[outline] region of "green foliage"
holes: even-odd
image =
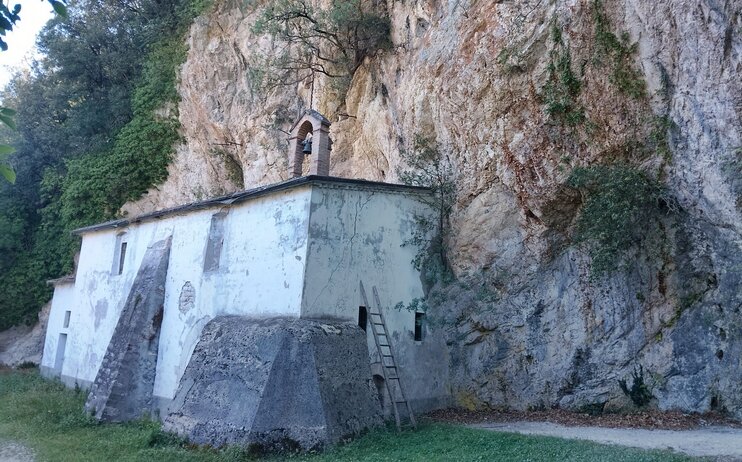
[[[347,81],[367,56],[372,56],[380,50],[388,48],[391,44],[390,35],[391,26],[385,8],[360,0],[331,0],[322,7],[315,7],[310,0],[272,0],[267,2],[252,29],[256,34],[268,34],[278,42],[275,55],[265,56],[260,66],[269,69],[262,76],[267,86],[292,85],[319,74]]]
[[[153,186],[164,181],[178,135],[176,72],[186,55],[185,35],[193,17],[206,7],[202,0],[141,1],[132,8],[123,8],[116,0],[82,1],[71,6],[68,21],[53,20],[41,34],[38,45],[46,54],[35,75],[14,80],[9,93],[18,107],[19,150],[11,158],[20,178],[15,187],[0,188],[0,203],[7,214],[0,222],[0,251],[8,251],[0,265],[0,284],[6,289],[0,293],[0,330],[21,322],[30,322],[52,293],[45,281],[70,271],[79,241],[69,234],[72,229],[112,218],[126,201],[136,199]]]
[[[628,396],[637,407],[644,407],[648,405],[653,398],[651,391],[647,384],[645,383],[643,367],[639,365],[639,369],[635,368],[632,374],[632,384],[629,386],[626,379],[618,379],[619,386],[626,396]]]
[[[672,159],[672,154],[669,143],[669,132],[676,126],[668,116],[655,116],[650,123],[651,129],[648,139],[650,147],[653,148],[655,153],[664,159],[665,162],[670,162]]]
[[[4,3],[0,3],[0,35],[4,36],[7,31],[13,30],[13,27],[20,18],[21,5],[16,3],[11,11]],[[64,20],[68,19],[67,0],[47,0],[52,7],[57,16],[52,22],[58,25]],[[0,176],[4,177],[8,182],[14,183],[16,178],[16,172],[8,165],[7,152],[0,155]],[[15,111],[8,108],[0,108],[0,120],[6,125],[14,130],[16,129],[15,117]],[[75,28],[73,34],[67,34],[66,39],[66,43],[74,43],[81,42],[81,32],[80,28]],[[47,51],[44,45],[49,43],[42,37],[38,43],[40,51]],[[7,50],[7,44],[0,37],[0,49]],[[87,4],[80,2],[75,6],[91,7],[96,4]],[[95,70],[93,66],[88,66],[89,69],[93,69],[100,75],[100,70]],[[8,145],[0,145],[0,147],[7,151]],[[108,40],[115,40],[115,37],[108,36]],[[71,105],[72,101],[67,100],[66,103]],[[27,109],[24,104],[20,109]],[[37,65],[35,72],[40,71]],[[100,51],[93,48],[94,53]],[[43,110],[48,110],[48,107],[44,107]],[[79,100],[74,103],[79,104]],[[81,49],[87,49],[85,46]],[[21,99],[23,103],[27,102]]]
[[[398,302],[394,308],[398,311],[420,312],[423,313],[427,312],[429,308],[427,301],[423,298],[413,298],[407,305],[402,302]]]
[[[178,65],[184,61],[186,52],[181,36],[164,40],[153,47],[144,64],[141,82],[134,92],[132,100],[133,118],[119,132],[110,151],[89,154],[67,162],[68,174],[63,187],[62,202],[62,217],[67,228],[71,229],[107,219],[114,218],[117,211],[126,201],[138,198],[151,187],[165,180],[175,143],[179,140],[177,114],[173,110],[168,114],[158,115],[157,110],[168,105],[175,107],[178,100],[176,89],[176,70]]]
[[[5,51],[8,49],[8,44],[1,37],[4,37],[8,31],[12,31],[17,22],[20,21],[20,13],[22,8],[20,4],[15,4],[11,10],[4,2],[0,2],[0,46],[0,50]],[[67,18],[66,0],[48,0],[57,15],[63,18]]]
[[[552,39],[554,43],[554,47],[550,54],[550,61],[548,67],[549,76],[543,91],[546,113],[572,127],[581,123],[585,120],[584,110],[576,100],[581,90],[582,84],[572,69],[572,63],[570,51],[562,39],[562,33],[556,23],[552,27]]]
[[[0,144],[0,176],[10,183],[15,183],[16,178],[16,174],[9,162],[10,155],[15,151],[15,147],[5,144]],[[10,108],[0,107],[0,122],[10,129],[16,130],[15,120],[14,119],[16,111]]]
[[[8,161],[10,154],[15,151],[11,146],[5,145],[0,145],[0,174],[7,182],[11,183],[15,183],[16,175],[14,171]]]
[[[397,171],[401,183],[409,185],[431,188],[432,197],[427,204],[435,211],[433,215],[416,214],[414,218],[416,226],[412,237],[404,244],[416,246],[419,250],[413,261],[415,268],[422,271],[427,280],[432,281],[449,273],[446,244],[450,233],[449,216],[454,204],[456,188],[453,179],[453,172],[448,159],[440,149],[436,141],[418,135],[415,139],[412,151],[402,151],[402,159],[410,169]]]
[[[0,330],[19,323],[30,323],[36,321],[36,314],[40,307],[51,297],[51,288],[46,284],[46,280],[56,277],[71,270],[74,245],[77,241],[64,229],[60,216],[61,210],[59,196],[63,178],[60,172],[53,169],[47,169],[40,186],[40,200],[37,213],[38,222],[32,229],[28,223],[28,212],[20,204],[7,201],[8,207],[3,209],[3,214],[11,219],[12,223],[0,219],[0,229],[13,232],[0,248],[5,257],[6,265],[0,264],[0,281],[4,289],[0,293]],[[9,200],[7,195],[0,194],[0,201],[4,197]]]
[[[10,128],[14,130],[16,129],[16,125],[14,120],[15,114],[16,116],[16,111],[10,108],[0,107],[0,122],[1,122]]]
[[[578,462],[596,461],[615,462],[685,461],[691,459],[671,452],[638,450],[563,439],[528,436],[440,424],[422,424],[417,431],[398,432],[390,428],[375,429],[362,437],[319,454],[257,457],[238,447],[215,449],[185,444],[179,438],[163,433],[158,423],[145,420],[120,424],[97,424],[82,411],[86,393],[66,389],[58,382],[41,379],[37,372],[0,371],[0,439],[16,440],[31,447],[41,460],[64,462],[96,461],[229,462],[256,460],[278,461],[287,459],[310,462],[349,461],[361,462],[384,461],[490,461],[494,462],[520,460],[545,461],[558,460]]]
[[[577,224],[575,242],[587,244],[592,260],[593,276],[600,276],[617,268],[628,250],[642,243],[657,228],[660,218],[673,209],[672,202],[662,185],[642,172],[625,165],[576,168],[568,180],[569,185],[580,190],[583,194],[584,202]]]
[[[62,222],[68,231],[106,219],[113,218],[116,210],[113,206],[117,201],[109,195],[119,192],[111,189],[112,176],[116,174],[112,167],[113,157],[111,151],[101,153],[92,153],[66,162],[67,174],[63,181],[61,198],[60,198]]]
[[[68,174],[62,197],[64,222],[70,229],[106,219],[114,218],[116,212],[126,201],[138,198],[151,187],[165,180],[175,143],[179,140],[177,114],[173,108],[177,106],[176,73],[178,67],[185,59],[186,49],[181,32],[171,37],[167,37],[153,46],[144,63],[141,80],[133,93],[132,101],[133,117],[119,132],[110,150],[98,153],[92,153],[67,162]],[[157,112],[164,107],[163,114]]]
[[[636,67],[633,61],[633,57],[639,47],[637,43],[631,43],[629,35],[625,32],[621,34],[620,38],[610,31],[610,23],[605,12],[602,0],[593,0],[593,14],[595,23],[596,63],[603,63],[607,58],[610,62],[611,72],[610,81],[622,92],[635,98],[642,98],[647,97],[646,84],[641,73]]]

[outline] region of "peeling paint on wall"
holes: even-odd
[[[196,295],[195,290],[193,286],[190,281],[186,281],[181,290],[179,298],[178,306],[181,313],[187,313],[193,309],[195,305],[195,301]]]
[[[398,343],[399,364],[406,369],[410,399],[434,405],[447,398],[447,355],[444,346],[431,334],[419,345],[413,345],[414,314],[392,309],[399,302],[408,302],[423,295],[419,275],[411,263],[416,249],[401,245],[409,236],[409,217],[426,209],[417,191],[404,191],[385,185],[364,186],[336,184],[331,180],[319,180],[226,206],[222,203],[186,212],[179,212],[127,225],[127,259],[121,275],[111,275],[110,268],[119,229],[95,229],[84,233],[74,295],[75,312],[71,323],[63,374],[72,379],[68,383],[90,384],[95,378],[147,247],[152,243],[172,234],[172,247],[165,286],[165,297],[153,396],[162,406],[172,399],[204,325],[213,318],[226,315],[255,317],[332,318],[356,323],[361,302],[358,290],[359,279],[369,287],[378,286],[391,332]],[[107,307],[93,308],[96,300],[106,300]],[[43,353],[54,356],[54,347]],[[52,347],[57,341],[46,337]]]
[[[108,313],[108,301],[105,299],[101,299],[96,302],[94,310],[94,325],[96,330],[99,328],[102,322],[106,317]]]

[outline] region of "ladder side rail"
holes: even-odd
[[[380,358],[382,374],[384,379],[384,385],[386,389],[394,411],[396,424],[398,431],[401,431],[401,421],[399,412],[396,401],[393,395],[389,384],[389,380],[386,372],[386,368],[379,343],[376,331],[372,321],[371,327],[376,347]],[[362,298],[368,310],[370,307],[362,281],[359,281]],[[397,369],[397,376],[399,375],[399,371]],[[382,325],[383,323],[383,317],[382,319]]]
[[[411,423],[415,429],[416,427],[416,421],[409,402],[405,395],[401,381],[400,370],[397,366],[393,349],[391,345],[391,341],[389,341],[389,348],[394,366],[395,364],[397,381],[402,400],[405,402]],[[386,325],[382,312],[382,307],[376,286],[372,286],[372,291],[377,308],[387,339],[389,339],[388,331]]]

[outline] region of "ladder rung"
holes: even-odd
[[[409,403],[406,399],[392,351],[389,335],[384,320],[382,311],[382,307],[376,286],[372,287],[372,290],[375,306],[378,311],[374,312],[372,305],[368,304],[368,299],[362,281],[360,281],[359,286],[364,305],[367,307],[367,312],[371,318],[367,320],[372,324],[371,328],[380,358],[387,391],[389,394],[394,411],[397,429],[401,430],[402,424],[397,404],[404,404],[408,410],[411,426],[416,428],[416,422],[411,408]],[[397,385],[394,389],[390,386],[389,381],[397,381]],[[388,360],[391,364],[385,364],[385,358],[389,358]],[[387,348],[389,354],[385,354],[383,348]],[[380,330],[373,326],[381,326]]]

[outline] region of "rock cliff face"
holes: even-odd
[[[38,321],[33,327],[29,326],[17,326],[7,330],[0,332],[0,366],[17,367],[25,363],[40,364],[44,345],[47,324],[51,307],[51,303],[47,303],[39,312]]]
[[[742,121],[742,3],[738,0],[605,0],[602,4],[587,0],[430,0],[386,1],[394,46],[367,59],[355,73],[346,95],[322,79],[261,94],[254,79],[259,60],[255,50],[270,50],[271,42],[250,32],[262,2],[246,4],[224,0],[191,27],[189,56],[180,74],[180,114],[184,140],[165,184],[125,210],[135,213],[288,178],[286,131],[300,110],[312,106],[333,121],[332,175],[396,182],[403,151],[410,148],[416,135],[436,140],[453,170],[457,187],[449,254],[458,282],[437,287],[431,314],[443,320],[453,354],[454,393],[461,405],[522,408],[552,406],[603,410],[630,405],[618,382],[638,373],[659,407],[698,411],[723,408],[742,418],[742,222]],[[626,266],[598,280],[590,277],[590,258],[570,241],[583,198],[565,183],[573,167],[625,161],[661,179],[682,210],[664,222],[661,256],[638,250]],[[567,94],[572,110],[547,111],[566,68],[580,83]]]

